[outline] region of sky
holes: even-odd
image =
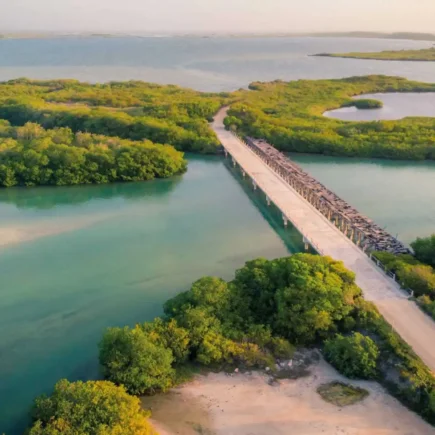
[[[361,30],[370,31],[400,31],[435,32],[435,0],[0,0],[0,32],[42,31],[71,32],[120,32],[124,33],[173,32],[225,33],[230,32],[288,32],[343,31]]]

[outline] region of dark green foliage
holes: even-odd
[[[71,383],[66,380],[62,380],[57,383],[51,396],[41,396],[36,399],[33,413],[34,423],[28,435],[76,435],[80,434],[95,435],[152,435],[156,434],[147,419],[148,414],[142,410],[139,399],[128,395],[123,387],[118,387],[110,382],[102,381],[75,382]]]
[[[373,109],[382,108],[383,106],[383,102],[378,100],[370,99],[356,99],[347,102],[342,105],[342,107],[355,107],[359,109]]]
[[[99,356],[104,376],[111,381],[125,386],[128,391],[133,394],[147,394],[159,391],[165,391],[172,386],[175,373],[171,365],[174,360],[171,350],[157,341],[153,341],[143,329],[139,326],[133,329],[127,328],[109,328],[104,335],[100,345],[100,352]]]
[[[429,265],[435,268],[435,233],[429,237],[425,238],[417,238],[411,245],[415,253],[416,258],[420,261]]]
[[[279,259],[272,261],[261,259],[248,262],[245,267],[236,272],[236,277],[234,282],[240,306],[240,317],[247,319],[253,319],[254,322],[272,325],[275,332],[298,344],[305,344],[310,343],[337,330],[337,326],[349,316],[352,310],[352,300],[361,293],[354,283],[354,275],[344,268],[343,264],[327,257],[313,256],[306,254],[297,254],[291,257]]]
[[[186,165],[183,154],[166,145],[155,144],[148,141],[134,142],[117,138],[80,133],[73,134],[69,128],[58,128],[47,131],[38,124],[28,123],[21,127],[11,127],[3,122],[0,126],[0,186],[7,187],[15,186],[50,185],[98,184],[119,181],[139,181],[168,177],[185,171]]]
[[[350,122],[324,117],[323,113],[328,110],[338,108],[349,102],[351,97],[367,93],[386,92],[435,92],[435,85],[410,81],[402,78],[382,76],[367,76],[335,80],[301,80],[289,82],[278,81],[267,83],[256,82],[250,85],[251,92],[244,92],[238,103],[233,104],[229,113],[231,125],[236,126],[242,134],[265,139],[282,151],[288,151],[319,154],[418,160],[435,159],[435,118],[408,118],[392,121],[360,122]]]
[[[343,336],[339,334],[333,339],[327,340],[325,343],[324,351],[326,359],[338,370],[346,376],[350,378],[371,379],[375,378],[377,374],[377,363],[379,356],[379,350],[371,338],[358,333],[354,333],[350,336]]]

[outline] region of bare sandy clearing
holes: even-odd
[[[192,382],[174,390],[169,394],[144,399],[144,405],[152,407],[153,421],[161,435],[312,435],[316,434],[337,435],[435,435],[435,429],[404,407],[375,382],[350,382],[341,376],[323,360],[311,367],[311,375],[297,380],[283,380],[277,385],[268,385],[268,376],[261,373],[228,375],[222,373],[199,376]],[[339,408],[323,401],[316,391],[318,386],[333,380],[338,380],[362,387],[370,392],[369,397],[357,404],[343,408]]]

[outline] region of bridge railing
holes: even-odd
[[[400,288],[406,292],[412,297],[414,296],[414,291],[411,289],[405,286],[403,282],[400,281],[397,275],[390,270],[381,262],[373,255],[369,252],[369,257],[382,271],[396,282],[399,284]]]
[[[404,283],[399,280],[396,274],[392,272],[374,256],[363,247],[358,245],[355,245],[371,259],[376,265],[380,269],[389,277],[395,281],[399,285],[401,289],[407,293],[412,297],[414,296],[414,291],[404,286]],[[294,227],[302,234],[304,238],[319,254],[324,255],[324,253],[320,247],[308,237],[304,235],[308,233],[305,232],[303,227],[296,225],[291,218],[283,214],[287,220],[291,222]],[[236,133],[233,131],[233,135],[237,137],[237,139],[258,155],[258,151],[254,148]],[[267,161],[262,159],[269,166],[270,166]],[[237,160],[233,156],[232,157],[236,162]]]

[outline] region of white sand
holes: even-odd
[[[199,376],[192,382],[174,390],[170,394],[144,399],[146,406],[152,406],[153,422],[161,435],[312,435],[316,434],[335,435],[435,435],[435,429],[386,393],[381,386],[373,382],[350,382],[341,376],[323,360],[311,367],[311,375],[297,380],[282,380],[278,386],[270,386],[267,382],[268,377],[260,373],[227,375],[223,373]],[[342,408],[337,407],[323,401],[316,391],[319,385],[334,380],[341,380],[367,389],[370,393],[369,397],[357,404]]]

